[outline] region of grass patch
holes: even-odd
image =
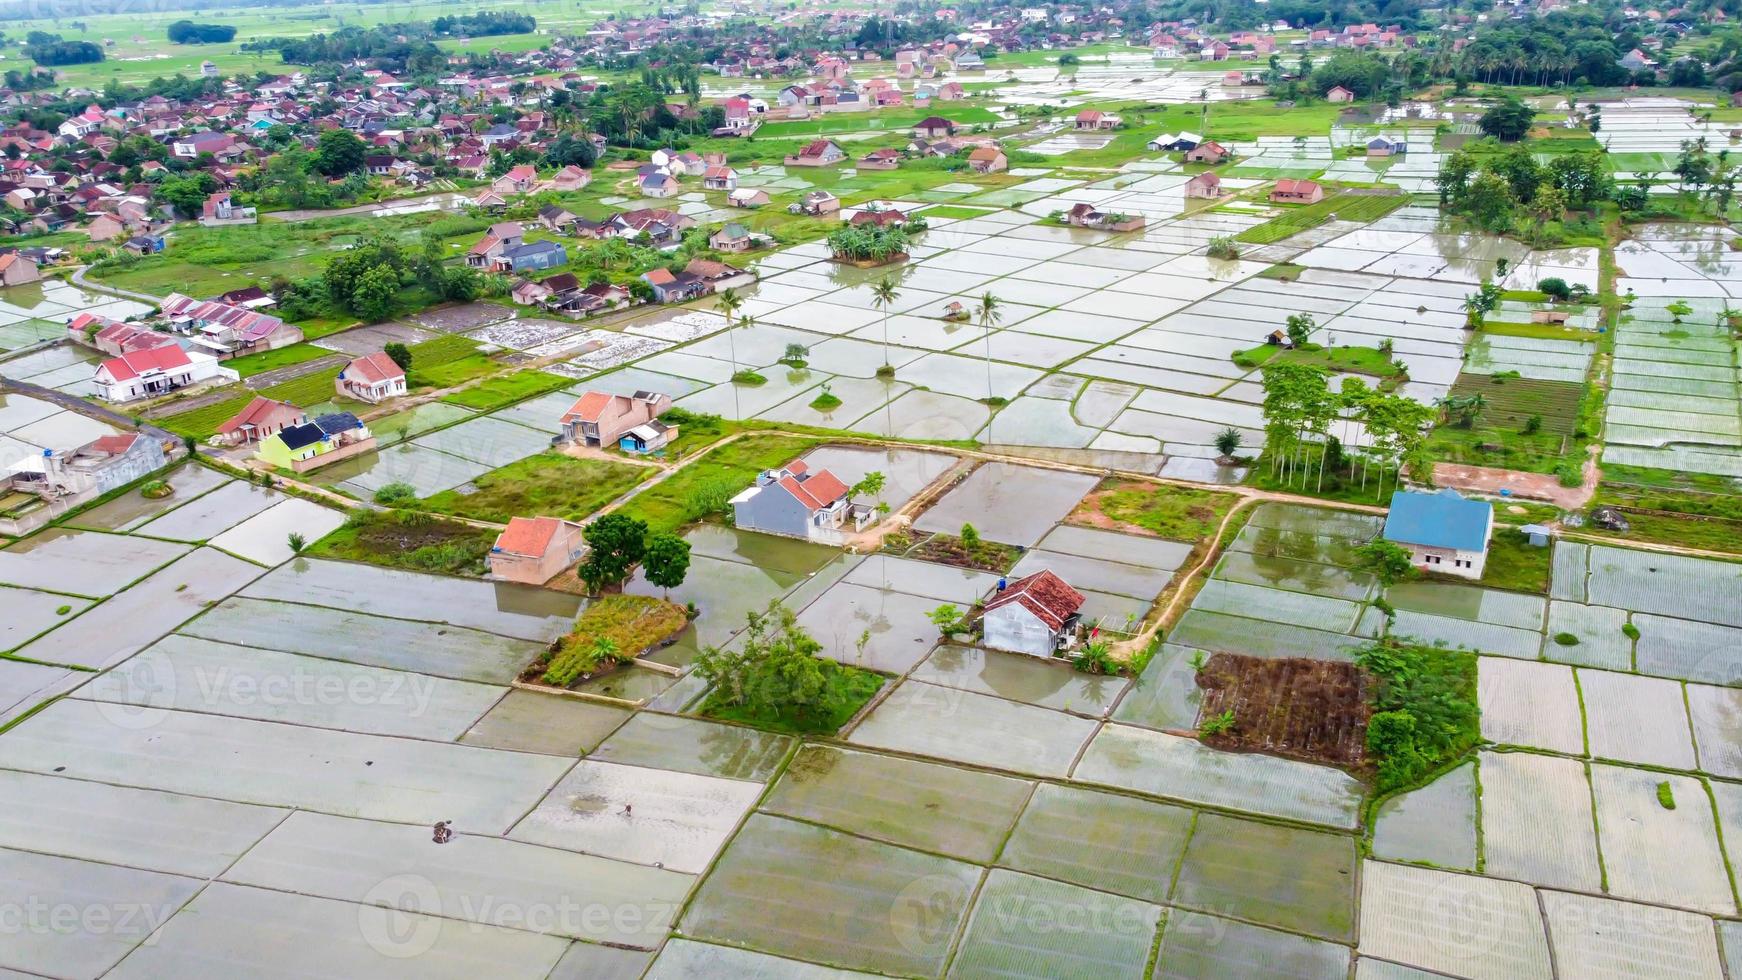
[[[1234,237],[1237,241],[1255,244],[1270,244],[1324,223],[1334,218],[1365,223],[1376,220],[1407,204],[1411,198],[1400,194],[1357,194],[1334,193],[1318,203],[1290,208],[1274,218],[1240,232]]]
[[[1237,499],[1234,494],[1192,487],[1109,478],[1088,494],[1067,519],[1068,523],[1148,534],[1179,541],[1196,542],[1213,534]]]
[[[822,667],[824,682],[823,697],[829,705],[828,710],[812,713],[757,709],[749,705],[726,704],[718,694],[710,695],[698,711],[702,716],[751,725],[757,728],[796,735],[836,733],[884,686],[885,678],[879,674],[859,668],[826,661]]]
[[[829,392],[823,392],[810,402],[808,406],[817,411],[829,411],[839,407],[842,403],[841,399]]]
[[[412,368],[406,373],[409,388],[447,388],[494,373],[501,368],[499,364],[477,350],[479,342],[460,335],[446,335],[410,347]]]
[[[444,491],[425,499],[417,506],[437,513],[501,523],[515,516],[550,516],[579,521],[637,485],[650,471],[643,467],[597,459],[572,457],[556,453],[539,453],[477,477],[472,483],[477,489],[473,492]]]
[[[336,388],[336,380],[343,366],[327,370],[317,372],[259,390],[261,395],[289,402],[303,408],[326,402],[353,400],[341,399]]]
[[[155,419],[154,423],[178,435],[189,436],[203,440],[213,435],[219,426],[237,414],[253,400],[254,393],[238,387],[233,390],[238,393],[226,399],[195,409]]]
[[[336,352],[305,343],[298,343],[279,348],[234,358],[223,362],[224,366],[234,370],[243,378],[331,355]]]
[[[1318,368],[1331,372],[1360,374],[1388,380],[1401,379],[1404,373],[1394,362],[1393,357],[1373,347],[1350,346],[1344,347],[1324,347],[1311,343],[1294,349],[1286,349],[1276,345],[1262,344],[1253,348],[1235,353],[1232,359],[1239,366],[1256,367],[1265,363],[1294,364]]]
[[[1552,562],[1552,549],[1548,547],[1536,547],[1529,544],[1528,537],[1517,529],[1495,529],[1490,542],[1488,556],[1481,584],[1486,587],[1536,594],[1548,594]]]
[[[890,535],[885,541],[883,550],[912,558],[943,564],[1003,574],[1009,571],[1021,557],[1022,549],[1013,546],[978,538],[971,542],[957,536],[938,533],[922,539],[916,545],[908,535]]]
[[[1486,403],[1471,426],[1466,428],[1450,420],[1435,427],[1427,442],[1435,457],[1450,462],[1540,472],[1553,472],[1575,449],[1582,449],[1583,441],[1578,434],[1585,387],[1578,383],[1461,373],[1453,384],[1448,397],[1462,399],[1480,395]],[[1538,431],[1526,432],[1533,417],[1540,419]]]
[[[936,205],[926,208],[922,213],[927,219],[936,218],[970,219],[985,216],[991,209],[987,209],[949,205]]]
[[[1376,790],[1382,794],[1413,786],[1471,751],[1480,741],[1478,708],[1476,698],[1477,662],[1474,653],[1383,640],[1356,653],[1356,663],[1374,678],[1371,690],[1373,712],[1367,726],[1367,752],[1375,768]]]
[[[753,387],[764,385],[767,381],[766,377],[750,369],[742,369],[732,375],[730,381],[734,384]]]
[[[1629,540],[1686,547],[1730,554],[1742,554],[1742,520],[1622,508],[1630,526],[1629,531],[1623,534],[1592,527],[1587,529],[1592,533],[1622,541]]]
[[[496,377],[488,378],[476,386],[443,396],[441,401],[484,412],[493,411],[537,395],[564,388],[573,383],[572,379],[538,370],[528,369]]]
[[[498,532],[440,519],[425,513],[357,511],[338,529],[306,548],[305,554],[450,575],[481,576],[486,570],[486,560]]]
[[[1496,321],[1484,321],[1479,333],[1513,337],[1540,339],[1569,340],[1584,343],[1595,343],[1599,337],[1594,331],[1550,323],[1527,323]]]
[[[794,438],[771,434],[754,434],[713,449],[660,483],[648,488],[625,505],[621,513],[647,522],[650,532],[674,531],[694,521],[725,512],[730,498],[749,486],[761,470],[781,467],[828,440],[820,438]]]
[[[1667,781],[1659,781],[1656,786],[1656,798],[1662,808],[1666,810],[1676,810],[1676,805],[1671,784]]]
[[[566,687],[602,669],[630,660],[686,628],[688,619],[682,606],[660,598],[634,595],[608,594],[591,601],[568,634],[531,664],[522,675],[523,680],[539,680],[557,687]]]

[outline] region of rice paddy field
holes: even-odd
[[[1742,915],[1730,851],[1742,837],[1742,565],[1557,538],[1541,556],[1544,591],[1425,578],[1384,586],[1357,558],[1384,523],[1378,514],[1270,501],[1248,506],[1164,629],[1145,634],[1203,546],[1083,518],[1106,473],[1238,483],[1213,444],[1230,427],[1253,449],[1264,438],[1260,377],[1231,359],[1303,311],[1326,346],[1392,347],[1420,401],[1481,392],[1496,430],[1540,416],[1551,439],[1575,430],[1587,377],[1607,376],[1606,461],[1724,476],[1742,447],[1734,341],[1717,319],[1734,283],[1723,237],[1704,227],[1649,228],[1613,252],[1626,302],[1611,338],[1465,330],[1464,297],[1489,278],[1525,289],[1542,275],[1599,285],[1597,249],[1541,249],[1459,230],[1403,196],[1346,194],[1318,212],[1243,204],[1187,212],[1182,166],[1157,153],[1102,172],[1038,166],[998,184],[936,184],[907,206],[941,205],[905,264],[876,271],[839,266],[817,242],[760,255],[737,330],[705,301],[598,327],[472,304],[318,338],[321,349],[352,354],[408,341],[433,385],[539,359],[540,370],[374,419],[382,449],[317,473],[318,482],[360,500],[405,482],[427,507],[494,521],[530,507],[577,518],[639,482],[643,472],[547,456],[564,410],[585,391],[661,390],[723,432],[741,422],[806,426],[802,434],[753,433],[644,488],[628,509],[682,535],[692,549],[688,577],[668,590],[636,572],[624,589],[694,607],[674,642],[560,695],[517,687],[523,669],[570,628],[589,600],[570,592],[311,555],[299,547],[343,528],[339,510],[187,464],[168,474],[169,498],[123,492],[0,551],[0,877],[53,906],[150,908],[148,922],[22,931],[0,946],[0,973],[87,977],[249,972],[267,949],[284,972],[348,976],[613,976],[1218,977],[1721,977],[1742,958]],[[1316,711],[1358,692],[1357,654],[1383,637],[1474,652],[1481,744],[1420,783],[1381,798],[1353,729],[1337,732],[1340,754],[1291,743],[1303,728],[1273,719],[1250,744],[1217,741],[1222,710]],[[880,471],[892,509],[916,500],[915,533],[959,535],[968,522],[1010,562],[992,570],[741,532],[700,516],[699,491],[800,457],[851,482]],[[702,651],[741,642],[747,615],[782,602],[830,659],[881,675],[878,693],[836,733],[805,738],[703,717]],[[1102,638],[1156,640],[1136,676],[1096,674],[939,635],[931,612],[984,600],[1006,581],[1043,568],[1067,578]],[[1293,140],[1289,120],[1234,103],[1215,108],[1253,128],[1224,183],[1241,192],[1295,172],[1424,190],[1432,150],[1380,167],[1335,155],[1351,134]],[[0,449],[76,446],[111,430],[37,397],[0,395]],[[0,294],[0,341],[28,347],[61,316],[112,301],[54,286]],[[5,361],[6,375],[75,393],[93,369],[82,351],[58,346]],[[1047,220],[1078,202],[1147,218],[1143,230],[1107,236]],[[1189,83],[1180,72],[1126,81],[1113,55],[1082,85],[1162,93]],[[1233,695],[1208,691],[1198,674],[1212,660],[1247,664]],[[943,311],[991,292],[1000,315],[960,322]],[[275,390],[326,400],[332,376],[321,370]],[[171,426],[205,430],[239,406],[221,402]],[[768,166],[748,178],[790,192],[805,178]],[[1122,151],[1056,138],[1064,162]],[[1287,676],[1336,683],[1291,701]],[[1209,260],[1208,242],[1242,239],[1237,259]],[[816,428],[879,435],[892,444],[849,444]],[[870,290],[885,273],[900,295],[885,311]],[[1023,65],[1039,95],[1057,68]],[[1004,455],[969,458],[967,439]]]

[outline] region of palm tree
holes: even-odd
[[[734,316],[742,306],[744,301],[734,288],[727,288],[718,295],[717,305],[726,323],[733,374],[736,375],[738,371],[735,358],[735,346],[732,340],[731,331]]]
[[[883,366],[885,373],[894,374],[889,355],[889,341],[888,328],[890,307],[899,297],[899,292],[894,281],[889,275],[886,275],[872,287],[872,303],[882,312],[883,320],[884,348],[885,357]]]
[[[985,359],[987,375],[987,406],[995,411],[992,401],[994,396],[992,383],[991,338],[994,328],[1002,318],[999,299],[989,289],[981,298],[978,310],[978,322],[985,331]],[[988,426],[988,442],[991,443],[991,421],[989,417]]]

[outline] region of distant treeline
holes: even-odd
[[[435,38],[455,36],[489,36],[532,32],[537,24],[533,17],[517,13],[481,12],[476,14],[440,17],[431,22],[386,24],[371,28],[345,27],[328,34],[316,34],[304,37],[270,37],[242,44],[243,50],[278,50],[286,63],[310,65],[358,60],[368,60],[412,70],[436,70],[445,63],[446,55],[432,43]]]
[[[183,19],[170,24],[167,30],[168,39],[172,42],[180,44],[226,43],[232,40],[236,33],[236,28],[232,26],[206,23],[198,23]]]

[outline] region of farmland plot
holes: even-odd
[[[1689,770],[1696,768],[1695,759],[1681,684],[1669,680],[1596,670],[1577,671],[1584,707],[1590,755],[1594,758]]]
[[[1216,977],[1240,977],[1255,980],[1341,980],[1348,975],[1350,952],[1345,946],[1191,911],[1175,910],[1168,915],[1154,978],[1158,980],[1193,980]]]
[[[1566,975],[1615,977],[1621,980],[1655,980],[1659,978],[1716,978],[1722,975],[1712,919],[1696,914],[1583,895],[1544,891],[1542,899],[1557,962]]]
[[[1048,783],[1040,785],[1004,846],[998,864],[1152,902],[1165,902],[1193,824],[1193,812],[1184,808],[1101,792]]]
[[[1618,897],[1677,906],[1726,915],[1735,915],[1736,906],[1713,818],[1712,806],[1699,779],[1607,765],[1592,765],[1591,780],[1609,893]],[[1670,810],[1661,803],[1664,785],[1676,807]]]
[[[1217,652],[1198,674],[1197,683],[1205,689],[1201,721],[1224,716],[1234,719],[1233,726],[1221,734],[1204,737],[1205,743],[1221,749],[1255,751],[1347,768],[1359,768],[1366,760],[1366,732],[1370,709],[1366,674],[1352,664],[1299,657],[1263,659]]]
[[[1142,980],[1162,913],[1161,907],[1003,869],[991,870],[980,892],[950,970],[950,977],[994,976],[1040,980],[1068,976],[1122,977]]]
[[[1554,976],[1547,935],[1533,889],[1519,883],[1369,861],[1363,864],[1359,953],[1473,980],[1549,980]]]
[[[1481,809],[1486,873],[1547,886],[1599,891],[1601,880],[1592,813],[1591,791],[1582,762],[1516,753],[1485,752],[1480,759],[1482,791]]]
[[[682,921],[682,932],[692,937],[861,970],[907,974],[939,975],[982,872],[978,867],[771,816],[756,814],[744,825],[691,902]]]
[[[1421,788],[1397,795],[1383,802],[1377,811],[1372,850],[1375,857],[1407,862],[1430,863],[1437,867],[1474,871],[1477,857],[1477,804],[1476,763],[1462,764]]]
[[[1629,616],[1625,610],[1561,600],[1550,600],[1546,640],[1543,645],[1543,655],[1550,660],[1582,666],[1624,671],[1631,669],[1633,661],[1633,641],[1623,632]],[[1578,639],[1575,645],[1563,645],[1553,638],[1567,633]]]
[[[1356,852],[1353,841],[1345,836],[1251,822],[1217,814],[1201,813],[1180,868],[1173,900],[1176,905],[1205,911],[1222,910],[1244,919],[1337,941],[1351,941],[1354,929]]]
[[[1572,667],[1492,657],[1478,659],[1478,694],[1483,738],[1500,744],[1532,747],[1572,755],[1584,755],[1585,745],[1579,698]]]

